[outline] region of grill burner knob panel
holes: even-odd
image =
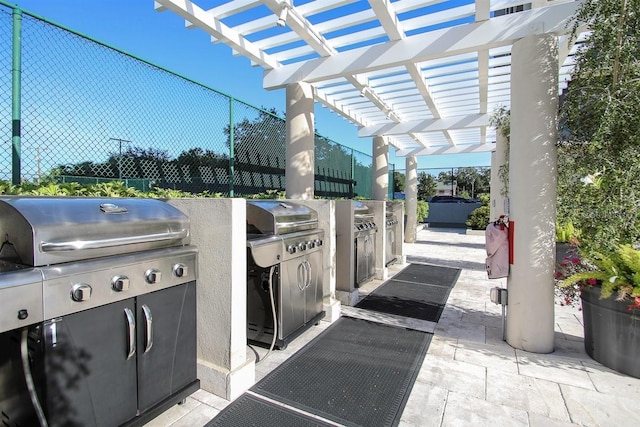
[[[150,269],[145,272],[145,279],[148,284],[155,284],[160,283],[160,282],[162,278],[162,274],[160,270],[156,269]]]
[[[119,275],[112,278],[111,285],[112,283],[112,289],[117,292],[127,291],[128,290],[130,285],[130,281],[128,277]]]
[[[182,277],[188,275],[188,267],[184,264],[180,263],[173,265],[173,272],[176,277]]]
[[[71,297],[73,301],[80,302],[90,300],[92,292],[92,287],[85,283],[80,283],[74,285],[71,290]]]

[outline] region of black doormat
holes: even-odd
[[[245,393],[239,397],[226,407],[211,421],[204,426],[207,427],[247,427],[251,426],[270,427],[318,427],[333,426],[333,425],[270,402],[259,399],[249,394]]]
[[[396,280],[434,285],[448,287],[450,288],[454,286],[460,275],[461,269],[434,265],[426,264],[411,264],[392,277]]]
[[[452,288],[441,286],[413,283],[390,279],[376,289],[354,306],[358,308],[389,314],[434,322],[438,322]]]
[[[365,320],[342,317],[326,330],[251,388],[253,392],[332,421],[348,426],[365,426],[370,427],[398,425],[403,410],[431,340],[432,334],[385,325]]]

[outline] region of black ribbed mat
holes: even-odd
[[[433,322],[438,322],[452,288],[455,284],[460,274],[460,269],[424,264],[412,264],[407,267],[377,288],[356,304],[355,307],[368,310]]]
[[[333,425],[270,402],[259,399],[249,394],[245,393],[235,400],[224,409],[211,421],[204,426],[207,427],[247,427],[251,426],[258,427],[318,427],[333,426]]]
[[[411,264],[405,268],[393,277],[394,280],[428,284],[447,287],[451,288],[457,281],[461,271],[460,269],[426,264]]]
[[[433,322],[438,322],[445,305],[451,289],[443,286],[429,285],[389,280],[383,284],[355,305],[355,307],[363,309]]]
[[[431,340],[432,334],[390,326],[354,318],[342,317],[326,330],[251,388],[253,392],[332,421],[348,426],[363,426],[372,427],[397,425]]]

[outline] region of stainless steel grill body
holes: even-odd
[[[397,262],[399,253],[398,246],[402,242],[398,242],[397,236],[398,232],[397,228],[399,224],[399,216],[402,210],[398,211],[401,206],[399,203],[387,202],[385,208],[386,206],[385,230],[387,243],[385,249],[385,266],[391,265]]]
[[[358,287],[370,280],[375,276],[375,259],[376,247],[375,234],[378,228],[374,221],[374,215],[364,203],[357,201],[354,204],[354,241],[355,259],[356,267],[355,272],[356,276],[355,281],[355,286]]]
[[[76,425],[115,425],[144,422],[200,387],[196,377],[196,297],[197,249],[189,244],[189,220],[179,210],[161,200],[133,199],[43,197],[2,197],[0,201],[0,268],[0,297],[5,302],[0,319],[0,339],[12,347],[2,361],[22,368],[11,372],[0,369],[0,390],[7,384],[25,384],[25,379],[17,381],[17,375],[34,378],[35,392],[20,387],[10,397],[0,393],[0,408],[12,424],[37,425],[37,412],[32,402],[35,393],[49,426]],[[27,365],[19,362],[24,356],[23,346],[29,352]]]
[[[272,343],[276,331],[275,345],[281,349],[297,336],[324,316],[322,308],[322,249],[324,242],[324,231],[318,228],[317,212],[301,204],[288,201],[247,201],[247,335],[249,340],[256,343],[268,345]],[[274,325],[271,305],[272,296],[276,311],[276,321]]]

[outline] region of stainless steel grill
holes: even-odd
[[[0,340],[13,349],[2,356],[1,365],[12,364],[21,367],[10,371],[0,368],[0,407],[11,424],[36,425],[46,419],[47,425],[116,425],[147,420],[199,388],[196,372],[196,295],[197,248],[189,245],[189,220],[180,211],[165,202],[151,199],[120,199],[37,197],[6,197],[0,199],[0,269],[0,290],[3,306],[0,322]],[[5,384],[23,384],[10,395],[4,394]],[[17,375],[32,379],[33,388],[25,387],[31,381],[17,380]]]
[[[387,239],[386,238],[385,257],[385,266],[391,265],[397,262],[399,253],[398,246],[402,242],[398,242],[397,235],[397,227],[399,223],[399,219],[401,204],[387,201],[386,206],[385,231]]]
[[[375,234],[378,228],[374,221],[374,214],[370,211],[369,207],[362,202],[356,201],[354,204],[354,239],[355,261],[356,265],[355,274],[356,274],[355,285],[357,287],[370,280],[375,276],[375,259],[376,247]]]
[[[272,344],[282,349],[293,339],[324,316],[322,308],[322,249],[324,242],[324,231],[318,228],[317,212],[299,203],[288,201],[257,200],[247,202],[247,336],[250,341],[260,344]]]

